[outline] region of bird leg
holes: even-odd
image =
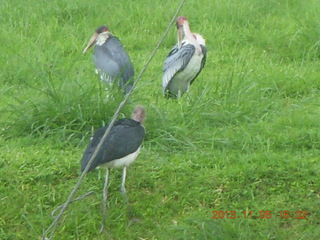
[[[178,90],[177,99],[180,100],[183,93],[182,94],[181,90]]]
[[[121,191],[123,195],[127,205],[129,205],[128,199],[126,193],[125,184],[126,176],[126,172],[127,166],[124,166],[123,171],[122,177],[122,181],[121,185],[120,190]]]
[[[107,203],[108,186],[109,170],[110,169],[106,168],[106,172],[105,181],[103,189],[103,214],[102,225],[100,231],[101,232],[103,232],[104,231],[106,227],[106,223]]]
[[[99,81],[99,100],[102,99],[102,83],[103,82]],[[97,70],[97,69],[96,68],[96,70]]]
[[[124,166],[123,171],[122,177],[122,181],[121,185],[120,190],[122,193],[126,202],[130,218],[134,217],[133,216],[133,213],[126,194],[125,184],[126,176],[127,166]]]
[[[188,106],[191,104],[189,104],[192,99],[189,94],[188,89],[185,94],[188,101],[187,100]]]

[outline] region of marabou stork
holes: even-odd
[[[205,41],[200,34],[192,33],[190,30],[188,20],[186,17],[181,16],[177,18],[177,22],[178,42],[175,47],[171,50],[164,63],[163,72],[164,72],[162,82],[163,91],[166,97],[170,97],[177,98],[181,97],[184,93],[188,91],[190,86],[199,74],[203,68],[205,64],[206,58],[206,52]],[[183,35],[184,35],[184,39],[182,40]]]
[[[94,56],[93,56],[96,69],[96,72],[100,74],[100,78],[107,83],[111,84],[118,80],[119,88],[123,90],[125,94],[129,92],[133,84],[132,80],[134,73],[134,68],[129,56],[123,47],[119,39],[109,32],[109,29],[105,26],[99,26],[96,30],[83,52],[84,53],[92,46],[95,44]]]
[[[97,167],[101,167],[106,168],[106,172],[105,181],[103,189],[103,220],[102,229],[104,229],[106,221],[107,189],[108,185],[109,169],[116,167],[123,167],[122,180],[120,190],[124,197],[128,207],[130,207],[126,193],[125,184],[127,168],[137,157],[144,138],[145,132],[143,125],[145,117],[145,111],[143,107],[136,106],[132,114],[132,119],[124,118],[116,121],[103,144],[100,150],[93,161],[88,171],[91,171]],[[109,126],[105,126],[96,131],[90,141],[83,155],[81,163],[81,171],[83,172],[108,127]]]

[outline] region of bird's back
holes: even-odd
[[[125,118],[117,121],[112,128],[101,148],[91,165],[88,171],[91,171],[98,166],[105,163],[122,158],[128,155],[137,151],[141,145],[144,138],[145,132],[144,127],[140,123],[130,119]],[[81,171],[83,171],[87,165],[94,152],[108,127],[108,125],[97,130],[90,141],[83,155],[81,163]]]
[[[132,83],[130,81],[134,75],[134,70],[133,65],[130,58],[128,54],[123,47],[119,39],[115,36],[111,35],[104,44],[95,46],[94,61],[97,69],[100,71],[102,78],[107,78],[110,77],[112,81],[119,80],[119,87],[122,88],[127,85],[131,86],[129,89],[132,87]],[[125,90],[126,94],[128,92],[127,87]],[[104,79],[102,80],[108,80]]]

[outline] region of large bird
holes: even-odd
[[[105,183],[103,189],[103,220],[102,229],[104,229],[106,221],[107,188],[108,187],[109,169],[116,167],[123,167],[122,181],[120,190],[122,193],[128,206],[129,204],[126,194],[125,184],[127,167],[133,162],[134,162],[138,155],[144,138],[145,132],[143,125],[145,117],[145,111],[143,107],[137,105],[132,114],[132,119],[124,118],[116,121],[99,151],[93,161],[88,171],[91,171],[97,167],[101,167],[106,168],[106,172]],[[101,140],[108,127],[109,126],[104,126],[96,131],[90,141],[83,155],[81,163],[81,171],[83,172]]]
[[[84,54],[91,46],[95,45],[94,55],[93,57],[97,72],[102,80],[110,84],[117,82],[119,86],[119,88],[123,90],[125,94],[129,92],[133,84],[132,79],[134,75],[134,68],[129,56],[123,47],[119,39],[109,32],[109,29],[105,26],[99,26],[96,30],[83,52]]]
[[[177,22],[178,42],[175,47],[171,50],[164,63],[163,70],[163,76],[162,83],[163,91],[166,97],[180,98],[184,93],[188,91],[190,86],[197,77],[203,68],[205,64],[206,58],[206,52],[205,41],[203,37],[199,34],[193,33],[190,31],[188,19],[182,16],[177,18]],[[184,39],[182,39],[184,34]]]

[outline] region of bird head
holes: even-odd
[[[145,118],[145,114],[146,116],[144,108],[141,106],[137,106],[134,109],[133,113],[132,111],[132,119],[138,122],[140,122],[141,125],[143,125]]]
[[[201,54],[202,54],[202,50],[200,46],[204,41],[205,40],[201,37],[199,40],[197,36],[200,34],[193,34],[190,29],[188,19],[185,17],[181,16],[177,18],[177,22],[178,38],[178,48],[181,48],[182,44],[183,37],[185,36],[185,38],[193,44],[196,48],[198,53]],[[200,39],[200,43],[199,41]]]
[[[101,45],[106,41],[109,36],[109,31],[108,27],[107,27],[103,25],[103,26],[98,27],[93,35],[89,41],[89,42],[85,48],[83,52],[83,54],[91,47],[95,44]]]

